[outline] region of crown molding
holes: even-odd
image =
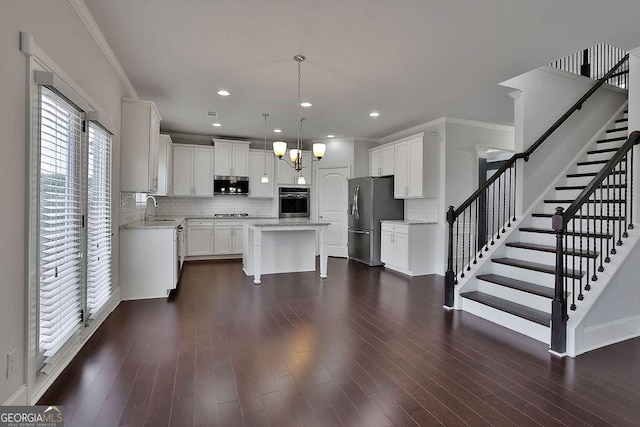
[[[384,144],[385,143],[397,140],[397,139],[406,137],[408,135],[412,135],[421,132],[425,131],[425,128],[431,127],[443,124],[448,120],[446,117],[440,117],[440,118],[427,122],[420,124],[404,130],[399,131],[381,138],[380,137],[380,142]]]
[[[139,99],[138,95],[129,79],[103,34],[83,0],[68,0],[72,7],[80,18],[86,28],[104,55],[114,71],[127,91],[130,98]]]
[[[465,119],[453,118],[445,117],[446,123],[456,124],[482,128],[486,129],[495,130],[514,133],[514,126],[509,126],[490,123],[471,120]]]

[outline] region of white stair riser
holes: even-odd
[[[612,180],[609,188],[605,187],[597,189],[590,197],[590,200],[594,200],[594,195],[597,202],[602,199],[606,200],[610,198],[616,200],[620,199],[625,200],[625,188],[613,188],[613,185],[617,185],[620,181],[616,180],[615,182]],[[574,200],[584,191],[580,189],[562,189],[560,190],[555,190],[554,195],[555,193],[554,199],[569,199]]]
[[[525,249],[520,248],[508,247],[506,257],[511,258],[528,261],[544,264],[551,265],[555,265],[555,260],[556,254],[553,252],[548,252]],[[570,262],[574,257],[569,257]],[[591,249],[592,251],[594,248],[592,244]]]
[[[545,343],[550,344],[550,327],[543,326],[527,320],[476,302],[462,297],[462,310],[466,311],[477,316],[498,324],[538,340]]]
[[[624,205],[620,211],[618,204],[602,204],[603,215],[608,216],[613,216],[618,215],[621,211],[624,216],[625,212],[626,213]],[[570,203],[562,203],[554,202],[552,203],[544,203],[544,205],[541,213],[549,213],[554,214],[557,207],[561,207],[566,210],[570,205]],[[583,215],[600,215],[601,204],[597,204],[589,203],[587,207],[583,208]]]
[[[594,220],[592,219],[588,221],[585,219],[583,220],[570,221],[567,229],[570,231],[580,231],[580,227],[582,226],[582,232],[586,233],[588,227],[590,233],[595,232],[607,231],[607,221]],[[534,217],[531,222],[532,227],[548,229],[551,228],[551,218],[542,218]],[[608,221],[610,230],[616,223],[616,231],[618,228],[618,221]]]
[[[589,161],[609,160],[613,155],[615,153],[611,152],[603,152],[605,153],[600,153],[588,154],[587,159]],[[603,149],[600,147],[598,147],[598,149]]]
[[[555,278],[553,274],[549,274],[531,270],[492,262],[492,272],[495,274],[515,279],[534,283],[542,286],[553,287],[555,282]]]
[[[622,137],[627,137],[629,133],[628,130],[618,130],[614,132],[605,132],[601,138],[598,139],[604,139]],[[610,129],[617,129],[625,127],[627,127],[627,123],[619,123],[611,126],[610,125]]]
[[[549,313],[551,312],[551,299],[537,295],[496,284],[491,282],[487,282],[482,280],[478,280],[478,291],[525,306]]]
[[[624,140],[619,140],[621,141],[603,142],[597,143],[597,144],[594,149],[599,150],[603,149],[618,148],[622,146],[626,141]]]
[[[597,173],[601,170],[603,166],[606,166],[603,164],[589,164],[587,165],[578,165],[576,169],[577,174],[578,173]]]
[[[585,187],[589,185],[594,177],[595,176],[589,176],[587,177],[568,177],[562,185],[563,186],[583,186]],[[627,182],[623,174],[619,179],[616,175],[616,178],[611,178],[610,183],[613,184],[615,179],[615,184],[624,184]],[[605,183],[606,185],[606,180]]]
[[[542,244],[540,245],[555,246],[556,244],[556,238],[554,234],[527,232],[521,232],[519,241],[525,243]],[[566,244],[566,248],[574,248],[572,247],[580,248],[580,242],[582,239],[582,248],[586,249],[588,244],[591,248],[600,246],[600,239],[589,238],[585,237],[580,238],[576,236],[575,239],[571,236]]]

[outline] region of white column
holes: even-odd
[[[628,123],[629,133],[640,129],[640,47],[630,51],[629,62],[628,103]],[[640,147],[635,145],[633,155],[634,164],[633,177],[633,216],[630,220],[637,230],[638,226],[638,219],[640,216]]]
[[[254,257],[253,261],[254,263],[254,284],[259,285],[261,282],[261,249],[262,227],[255,227],[254,236],[254,247],[253,245]]]
[[[323,226],[319,228],[318,233],[319,238],[320,254],[320,276],[322,279],[327,278],[327,258],[328,258],[326,241],[325,243],[324,238],[324,230],[327,228]]]
[[[514,99],[514,153],[522,153],[524,150],[524,99],[522,90],[517,90],[509,93],[509,96]],[[522,216],[523,208],[523,191],[524,185],[523,181],[524,173],[524,161],[518,160],[516,167],[516,198],[515,211],[518,219]]]

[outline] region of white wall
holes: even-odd
[[[3,154],[0,158],[0,196],[4,202],[1,207],[0,238],[2,249],[0,260],[2,283],[0,303],[0,404],[4,403],[22,389],[27,380],[25,372],[25,310],[26,192],[26,81],[27,58],[19,51],[19,31],[33,34],[35,43],[49,56],[106,111],[112,115],[112,122],[120,130],[120,99],[125,93],[125,89],[83,24],[67,0],[3,0],[0,13],[0,98],[0,127],[2,131]],[[6,353],[15,348],[19,349],[16,370],[11,378],[6,379]],[[114,189],[119,188],[119,135],[114,136]],[[120,192],[114,191],[114,222],[117,231]],[[117,285],[118,269],[118,254],[114,253],[114,276]],[[118,237],[116,232],[114,247],[118,248]]]
[[[522,184],[523,188],[523,210],[527,209],[540,194],[557,176],[621,105],[626,100],[626,96],[621,90],[606,86],[601,89],[559,129],[534,153],[528,163],[524,163]],[[517,101],[516,122],[523,123],[522,138],[523,147],[515,147],[518,153],[529,147],[583,95],[593,86],[593,80],[546,67],[528,72],[501,84],[523,91]]]

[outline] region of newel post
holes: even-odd
[[[454,308],[455,274],[453,270],[453,236],[454,214],[454,207],[450,206],[447,214],[448,232],[447,267],[445,275],[445,297],[444,306],[450,309]]]
[[[564,255],[563,244],[564,232],[563,207],[558,207],[552,219],[552,226],[556,233],[556,256],[555,287],[554,298],[552,304],[551,335],[551,350],[556,353],[563,354],[566,352],[566,325],[568,317],[567,312],[567,308],[566,293],[564,289]]]

